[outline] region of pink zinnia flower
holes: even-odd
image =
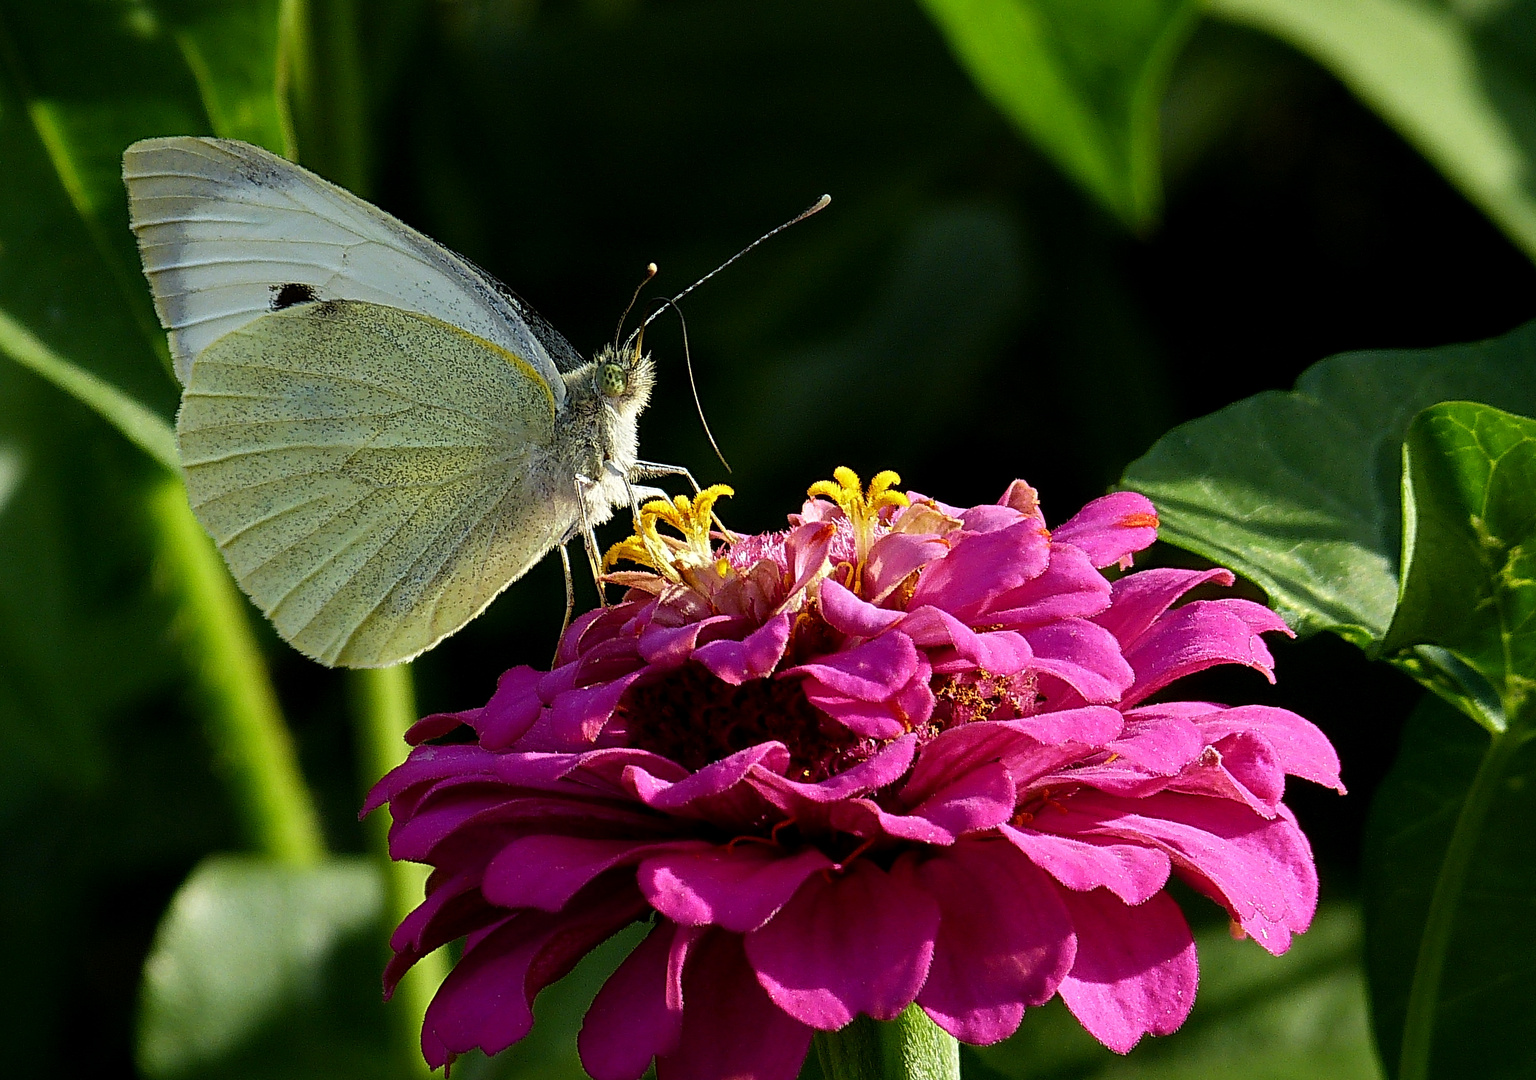
[[[1149,569],[1108,581],[1099,568],[1128,564],[1156,535],[1154,507],[1136,493],[1107,495],[1051,533],[1030,487],[1016,481],[997,504],[961,509],[893,489],[897,476],[883,472],[867,490],[844,468],[836,483],[819,483],[787,532],[741,537],[710,532],[720,488],[644,508],[639,532],[609,553],[649,568],[611,575],[630,588],[622,603],[584,615],[565,634],[552,672],[513,668],[484,708],[426,718],[413,729],[411,757],[376,786],[367,807],[392,806],[392,855],[434,866],[425,901],[395,931],[387,988],[423,954],[465,936],[464,954],[428,1009],[421,1042],[433,1067],[475,1046],[493,1054],[529,1033],[533,997],[619,928],[647,920],[652,930],[597,994],[579,1040],[582,1061],[595,1080],[635,1080],[654,1059],[663,1080],[794,1077],[814,1031],[835,1031],[861,1013],[889,1021],[915,1001],[942,1029],[982,1045],[1012,1034],[1026,1009],[1057,995],[1093,1035],[1117,1052],[1181,1026],[1197,989],[1195,943],[1166,887],[1172,873],[1227,909],[1234,928],[1277,955],[1311,922],[1318,890],[1310,846],[1281,800],[1286,773],[1342,790],[1334,748],[1312,724],[1285,709],[1152,699],[1178,678],[1217,664],[1239,663],[1273,676],[1262,633],[1287,629],[1266,607],[1240,599],[1177,601],[1198,584],[1233,582],[1226,570]],[[466,724],[474,743],[430,744]]]

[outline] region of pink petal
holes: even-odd
[[[487,865],[481,891],[489,903],[506,908],[533,908],[558,912],[578,891],[599,874],[619,866],[636,864],[649,855],[701,843],[690,839],[648,844],[629,838],[589,838],[539,834],[519,838],[506,845]]]
[[[657,1060],[657,1080],[794,1080],[803,1065],[813,1029],[787,1015],[768,998],[743,953],[741,937],[715,930],[706,934],[689,958],[683,974],[684,1020],[678,1050]]]
[[[934,657],[935,666],[941,671],[972,670],[979,667],[994,675],[1005,676],[1019,672],[1031,663],[1034,654],[1023,636],[1011,631],[978,633],[952,615],[938,608],[927,606],[910,611],[901,622],[900,629],[919,647],[926,651],[945,650],[965,663],[955,665],[940,657]]]
[[[985,1046],[1008,1036],[1017,1028],[1026,1007],[1048,1001],[1072,966],[1076,948],[1072,924],[1056,887],[1027,860],[1004,844],[994,841],[963,841],[950,850],[917,866],[918,881],[941,908],[941,920],[929,974],[916,1000],[937,1024],[963,1042]]]
[[[686,960],[701,931],[661,921],[606,981],[587,1012],[577,1043],[584,1070],[595,1080],[638,1080],[654,1058],[674,1053],[680,1041],[684,1018],[682,977]]]
[[[1165,886],[1170,872],[1170,861],[1166,853],[1156,848],[1095,837],[1077,837],[1041,832],[1029,827],[1004,826],[999,831],[1033,862],[1069,889],[1081,892],[1104,886],[1129,905],[1142,903]]]
[[[1260,736],[1273,748],[1282,768],[1288,773],[1345,793],[1341,779],[1338,756],[1327,737],[1313,724],[1291,711],[1263,705],[1248,705],[1231,708],[1214,708],[1194,720],[1208,742],[1216,743],[1230,733],[1247,732]]]
[[[1088,618],[1105,611],[1110,605],[1111,585],[1084,552],[1072,545],[1051,546],[1048,566],[1040,576],[998,598],[989,617],[992,622],[1012,627],[1044,624],[1060,618]]]
[[[1113,1051],[1125,1054],[1146,1034],[1167,1035],[1181,1027],[1193,1003],[1199,975],[1194,940],[1176,903],[1163,892],[1132,908],[1103,890],[1086,893],[1062,893],[1076,932],[1078,947],[1071,973],[1062,981],[1059,991],[1067,1006],[1087,1030]]]
[[[1238,663],[1258,670],[1273,683],[1273,660],[1259,633],[1273,631],[1292,634],[1284,622],[1270,610],[1250,601],[1232,599],[1213,601],[1193,601],[1165,614],[1127,650],[1125,655],[1136,673],[1136,685],[1125,694],[1122,704],[1133,705],[1180,678],[1219,664]]]
[[[1128,566],[1131,555],[1148,547],[1155,541],[1158,522],[1154,505],[1143,496],[1133,492],[1117,492],[1091,502],[1065,523],[1052,531],[1052,541],[1058,543],[1069,543],[1082,549],[1098,568],[1115,564]]]
[[[1121,652],[1118,641],[1109,633],[1094,623],[1080,619],[1065,619],[1025,630],[1023,634],[1034,653],[1031,668],[1053,675],[1069,685],[1087,702],[1097,704],[1116,701],[1134,684],[1136,673]]]
[[[939,926],[939,907],[899,863],[889,874],[863,858],[840,875],[811,875],[792,899],[766,925],[745,936],[746,954],[770,998],[789,1015],[822,1031],[839,1029],[861,1012],[880,1020],[892,1020],[913,1000],[927,975]]]
[[[769,742],[750,746],[719,761],[713,762],[693,774],[686,774],[672,781],[659,780],[646,769],[633,768],[625,772],[624,782],[643,803],[668,815],[692,818],[737,820],[730,809],[757,808],[760,804],[754,799],[746,800],[745,806],[739,805],[746,779],[764,770],[782,774],[791,760],[783,743]]]
[[[1112,605],[1094,620],[1116,636],[1123,646],[1128,646],[1137,639],[1184,594],[1202,584],[1213,581],[1224,586],[1230,586],[1235,580],[1230,572],[1220,568],[1201,571],[1172,568],[1154,568],[1123,576],[1112,585]]]
[[[919,660],[918,652],[910,638],[900,633],[886,633],[851,649],[842,650],[813,662],[786,669],[779,677],[805,676],[808,697],[812,689],[864,702],[883,702],[899,688],[907,683],[917,671]]]
[[[559,695],[550,707],[548,715],[550,733],[564,746],[574,749],[581,749],[591,745],[611,717],[620,699],[631,683],[647,672],[644,667],[609,682],[569,690]]]
[[[820,587],[819,596],[822,615],[833,629],[854,638],[875,638],[902,620],[904,613],[880,608],[861,599],[834,579],[823,579]]]
[[[788,613],[772,617],[740,642],[726,639],[716,640],[701,647],[693,654],[693,658],[722,680],[732,685],[738,685],[750,679],[767,677],[782,658],[789,639],[793,619]]]
[[[941,557],[950,549],[944,540],[929,536],[896,532],[878,538],[871,547],[865,567],[864,585],[867,595],[877,603],[884,600],[915,571]]]
[[[1037,523],[1026,520],[997,532],[964,534],[944,558],[928,565],[921,575],[908,608],[932,605],[948,611],[967,623],[978,620],[996,598],[1006,594],[1045,571],[1049,556],[1049,543]]]
[[[647,910],[642,898],[632,889],[603,894],[558,914],[533,911],[519,913],[495,930],[473,942],[449,974],[428,1007],[422,1030],[422,1050],[431,1068],[447,1064],[453,1056],[477,1048],[494,1055],[525,1036],[533,1025],[531,1003],[540,989],[566,974],[585,953]]]
[[[691,657],[702,635],[707,642],[719,635],[708,632],[739,621],[730,615],[714,615],[678,626],[666,626],[653,622],[640,633],[636,643],[640,657],[653,668],[665,670],[679,666]]]
[[[713,924],[740,934],[761,926],[785,904],[808,876],[833,865],[818,849],[807,847],[793,854],[764,844],[742,843],[732,847],[709,845],[663,853],[642,862],[636,876],[642,892],[654,908],[675,922],[690,926]]]

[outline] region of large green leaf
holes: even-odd
[[[1466,2],[1423,0],[1206,0],[1212,14],[1273,33],[1313,56],[1391,123],[1534,259],[1536,255],[1536,1]]]
[[[1329,358],[1306,370],[1292,392],[1265,392],[1173,429],[1127,469],[1122,483],[1149,496],[1157,506],[1164,539],[1233,569],[1265,589],[1273,605],[1301,636],[1329,629],[1367,649],[1378,648],[1390,625],[1397,602],[1401,538],[1400,445],[1411,418],[1429,404],[1455,398],[1477,399],[1523,412],[1536,412],[1536,326],[1535,322],[1490,342],[1427,350],[1348,353]]]
[[[1494,730],[1476,738],[1431,708],[1421,712],[1372,822],[1373,973],[1380,1036],[1402,1080],[1473,1075],[1491,1077],[1529,1076],[1530,1056],[1524,1041],[1536,1019],[1536,991],[1530,980],[1536,957],[1528,929],[1536,883],[1536,646],[1536,421],[1468,402],[1445,402],[1416,416],[1404,444],[1405,561],[1402,596],[1385,648],[1422,644],[1443,649],[1490,688],[1500,710],[1476,717]]]
[[[1173,62],[1194,23],[1197,6],[1192,0],[922,0],[978,86],[1006,116],[1057,161],[1071,176],[1132,228],[1143,229],[1158,215],[1161,202],[1158,113]]]
[[[338,961],[349,942],[367,941],[383,913],[384,887],[377,865],[362,858],[333,858],[315,866],[297,867],[251,856],[213,856],[203,862],[185,882],[165,914],[145,966],[138,1031],[138,1061],[145,1074],[154,1077],[231,1075],[309,1077],[389,1075],[376,978]],[[353,1002],[371,1000],[371,1006],[361,1011]],[[375,949],[363,947],[364,957],[376,959]]]
[[[1373,1080],[1381,1074],[1370,1047],[1364,983],[1359,966],[1360,918],[1351,905],[1324,904],[1309,932],[1296,938],[1289,952],[1276,959],[1247,941],[1233,941],[1224,926],[1197,934],[1201,976],[1194,1008],[1184,1027],[1168,1037],[1145,1040],[1123,1059],[1096,1043],[1057,1001],[1028,1014],[1018,1034],[994,1046],[966,1051],[966,1075],[985,1080],[988,1074],[1025,1080],[1068,1080],[1072,1078],[1198,1080],[1214,1077],[1241,1077],[1245,1080]]]

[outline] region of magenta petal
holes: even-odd
[[[739,685],[747,680],[767,677],[782,658],[789,639],[792,619],[787,613],[773,617],[741,641],[722,639],[708,643],[694,652],[693,658],[720,679],[732,685]]]
[[[909,681],[918,669],[919,654],[911,639],[900,633],[886,633],[851,649],[839,651],[813,662],[786,669],[780,677],[806,676],[807,694],[822,689],[835,695],[865,702],[881,702]]]
[[[1076,891],[1086,891],[1099,887],[1107,888],[1127,904],[1139,904],[1161,890],[1167,882],[1171,865],[1168,855],[1160,849],[1103,838],[1076,837],[1042,832],[1029,827],[1005,826],[999,831],[1036,865],[1046,871],[1064,886]]]
[[[1334,789],[1342,794],[1346,791],[1339,775],[1340,768],[1337,753],[1320,729],[1294,712],[1270,706],[1248,705],[1229,708],[1215,708],[1194,718],[1195,723],[1208,742],[1215,743],[1230,734],[1246,732],[1260,736],[1274,749],[1281,767],[1288,773]]]
[[[1151,545],[1155,541],[1158,521],[1154,505],[1143,496],[1133,492],[1117,492],[1091,502],[1065,523],[1052,532],[1053,542],[1073,544],[1083,550],[1099,568],[1118,563],[1129,566],[1129,556]]]
[[[1284,621],[1268,609],[1249,601],[1232,599],[1213,601],[1192,601],[1164,615],[1124,653],[1136,673],[1136,684],[1124,696],[1123,703],[1128,706],[1141,701],[1176,680],[1218,664],[1236,663],[1255,668],[1273,683],[1273,659],[1259,634],[1271,630],[1291,634]]]
[[[821,612],[828,624],[841,633],[856,638],[875,638],[902,620],[904,613],[880,608],[863,600],[835,580],[829,578],[822,581],[819,592]]]
[[[566,691],[558,696],[550,707],[548,718],[550,733],[564,746],[574,749],[585,749],[591,745],[608,721],[628,686],[646,672],[642,667],[612,681]]]
[[[876,602],[882,601],[901,584],[912,572],[941,557],[949,550],[946,542],[933,536],[903,533],[891,533],[877,539],[871,547],[865,568],[864,583],[867,594]]]
[[[687,955],[702,932],[661,921],[603,985],[588,1011],[578,1038],[578,1048],[584,1069],[595,1080],[638,1080],[654,1058],[674,1052],[680,1040],[683,1023],[682,976]]]
[[[657,1060],[657,1080],[794,1080],[803,1065],[813,1030],[780,1010],[766,995],[743,954],[741,937],[715,930],[705,935],[688,959],[683,975],[684,1021],[677,1051]]]
[[[652,623],[640,632],[636,643],[640,657],[654,668],[662,670],[677,667],[691,657],[698,646],[698,639],[712,627],[735,621],[730,615],[715,615],[678,626],[668,626]]]
[[[1044,573],[1016,589],[998,598],[990,615],[991,621],[1010,627],[1042,624],[1061,618],[1087,618],[1105,611],[1111,601],[1111,586],[1085,553],[1073,545],[1052,545],[1049,563]]]
[[[1073,968],[1058,989],[1068,1008],[1090,1033],[1115,1052],[1126,1053],[1146,1034],[1165,1035],[1179,1029],[1192,1006],[1199,978],[1194,939],[1176,903],[1165,893],[1158,893],[1139,906],[1129,907],[1107,892],[1098,890],[1089,893],[1062,893],[1077,935],[1078,947]]]
[[[537,684],[543,674],[527,666],[521,666],[507,671],[498,681],[497,689],[473,725],[479,734],[481,745],[490,750],[500,750],[511,746],[531,728],[541,712],[543,704],[537,693]]]
[[[858,860],[845,872],[833,876],[811,875],[792,899],[766,925],[745,936],[746,954],[770,998],[790,1015],[820,1030],[840,1029],[861,1012],[880,1020],[892,1020],[914,999],[928,972],[939,924],[939,905],[913,882],[903,863],[886,873],[867,860]]]
[[[1101,703],[1117,701],[1134,683],[1136,675],[1113,635],[1096,624],[1083,619],[1065,619],[1022,631],[1033,653],[1032,668],[1055,676],[1070,685],[1086,702]]]
[[[518,838],[507,845],[488,863],[481,890],[489,903],[506,908],[534,908],[557,912],[584,886],[599,874],[614,867],[638,863],[649,854],[698,843],[690,840],[655,843],[642,843],[630,838],[588,838],[541,834]]]
[[[654,908],[677,923],[689,926],[711,924],[743,934],[762,925],[786,903],[808,876],[833,865],[819,850],[809,846],[790,856],[777,847],[744,842],[734,847],[709,846],[666,852],[645,860],[637,872],[638,886]]]
[[[927,798],[911,811],[911,815],[924,818],[956,837],[972,832],[991,828],[1006,822],[1012,815],[1016,800],[1014,779],[1004,765],[994,762],[976,769]]]
[[[940,905],[941,921],[932,964],[917,1001],[939,1026],[964,1042],[983,1046],[1013,1034],[1026,1008],[1049,1000],[1072,965],[1076,947],[1073,926],[1056,887],[1022,855],[998,841],[963,841],[948,852],[921,863],[916,870],[919,883]]]
[[[638,894],[631,889],[592,898],[558,914],[526,910],[469,944],[427,1008],[422,1031],[422,1050],[432,1068],[448,1063],[452,1056],[476,1048],[493,1055],[525,1036],[533,1024],[531,1004],[539,990],[566,974],[586,952],[641,914],[646,906]]]
[[[944,558],[928,565],[920,577],[909,607],[934,606],[947,610],[963,621],[970,622],[988,609],[992,601],[1042,573],[1047,565],[1050,546],[1039,523],[1027,520],[996,532],[966,534]]]
[[[1230,572],[1219,568],[1201,571],[1172,568],[1152,568],[1119,578],[1112,586],[1112,605],[1094,620],[1115,635],[1124,647],[1135,641],[1184,594],[1202,584],[1213,581],[1223,585],[1231,585],[1235,579]]]

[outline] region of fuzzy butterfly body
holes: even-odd
[[[377,667],[409,660],[463,626],[553,547],[605,520],[631,497],[628,481],[637,471],[637,421],[653,386],[652,362],[635,348],[605,349],[589,363],[515,295],[469,262],[345,190],[255,146],[227,140],[181,137],[136,142],[123,156],[131,222],[184,393],[176,431],[191,507],[218,545],[238,582],[294,647],[328,666]]]

